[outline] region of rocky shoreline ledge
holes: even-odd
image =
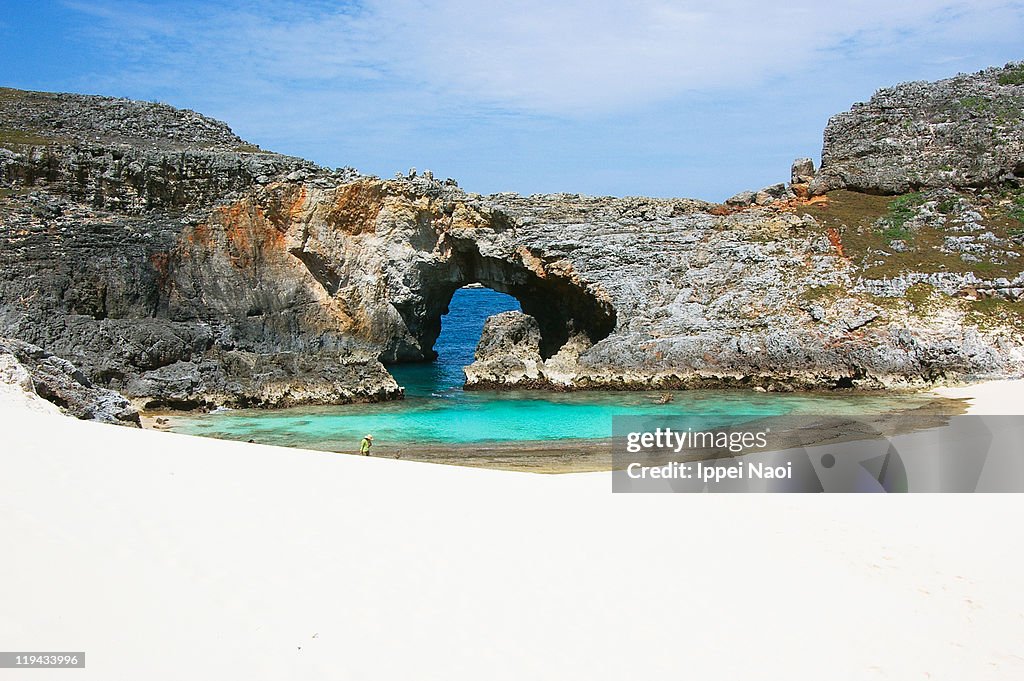
[[[403,392],[385,368],[387,363],[430,360],[451,295],[463,285],[481,284],[517,297],[524,311],[490,319],[468,375],[469,388],[656,389],[735,386],[768,390],[920,388],[946,382],[1018,376],[1024,371],[1024,189],[1024,65],[1013,64],[943,81],[897,85],[829,121],[819,170],[806,158],[794,163],[788,182],[738,194],[721,205],[697,200],[565,195],[472,194],[425,171],[383,180],[264,151],[236,136],[221,122],[164,105],[107,98],[0,89],[0,337],[28,344],[50,365],[65,360],[82,389],[114,391],[137,408],[275,407],[400,398]],[[24,366],[24,351],[4,351]]]

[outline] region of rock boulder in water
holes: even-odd
[[[520,386],[542,381],[541,369],[543,362],[540,353],[541,330],[535,318],[517,311],[510,311],[489,317],[486,321],[475,354],[475,361],[465,369],[468,388],[501,387],[509,385]]]

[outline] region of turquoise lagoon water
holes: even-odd
[[[676,392],[672,403],[657,403],[663,393],[613,392],[556,393],[540,391],[505,392],[463,391],[464,374],[461,368],[473,361],[473,354],[486,317],[500,312],[520,309],[515,298],[484,288],[468,288],[457,291],[442,324],[442,333],[435,346],[440,356],[436,362],[390,366],[389,370],[406,390],[406,399],[390,403],[298,408],[279,410],[230,410],[173,419],[172,430],[191,434],[335,451],[355,451],[363,434],[373,433],[376,451],[413,445],[462,445],[611,438],[612,415],[688,414],[706,428],[735,422],[738,414],[745,418],[796,413],[871,413],[892,410],[895,401],[909,405],[920,398],[883,395],[771,394],[740,390]]]

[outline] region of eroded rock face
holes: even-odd
[[[0,281],[0,324],[8,334],[41,346],[80,365],[91,381],[116,390],[146,405],[194,408],[223,404],[258,406],[343,402],[355,399],[388,399],[401,391],[377,360],[378,348],[349,333],[348,318],[340,313],[305,266],[284,249],[283,236],[258,213],[247,214],[237,207],[217,208],[203,218],[196,215],[149,215],[144,217],[97,210],[43,191],[4,202]]]
[[[106,98],[0,91],[0,329],[75,362],[93,383],[117,390],[143,405],[195,408],[220,405],[271,406],[400,397],[402,391],[378,361],[379,348],[349,331],[349,320],[323,291],[315,271],[286,250],[277,205],[262,206],[254,197],[268,183],[301,192],[298,182],[334,187],[355,176],[351,171],[325,171],[306,161],[264,152],[236,137],[224,123],[166,106]],[[287,190],[274,194],[292,200]]]
[[[1024,181],[1024,62],[931,83],[917,81],[879,90],[871,99],[831,118],[825,130],[821,170],[810,187],[815,194],[843,188],[866,192],[898,194],[922,188],[994,186],[1009,182],[1018,184]]]
[[[579,370],[579,356],[593,345],[586,333],[579,333],[568,339],[558,352],[544,360],[540,354],[541,336],[539,326],[534,318],[517,311],[511,311],[492,316],[486,320],[475,354],[475,361],[465,369],[467,389],[545,388],[556,389],[573,389]]]

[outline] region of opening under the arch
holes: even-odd
[[[519,301],[513,296],[495,291],[478,284],[472,284],[455,291],[449,304],[447,313],[441,317],[441,331],[433,347],[438,357],[431,362],[395,364],[388,367],[397,382],[405,388],[407,397],[422,396],[441,397],[461,392],[465,381],[463,368],[474,361],[474,353],[487,318],[505,311],[521,311]]]

